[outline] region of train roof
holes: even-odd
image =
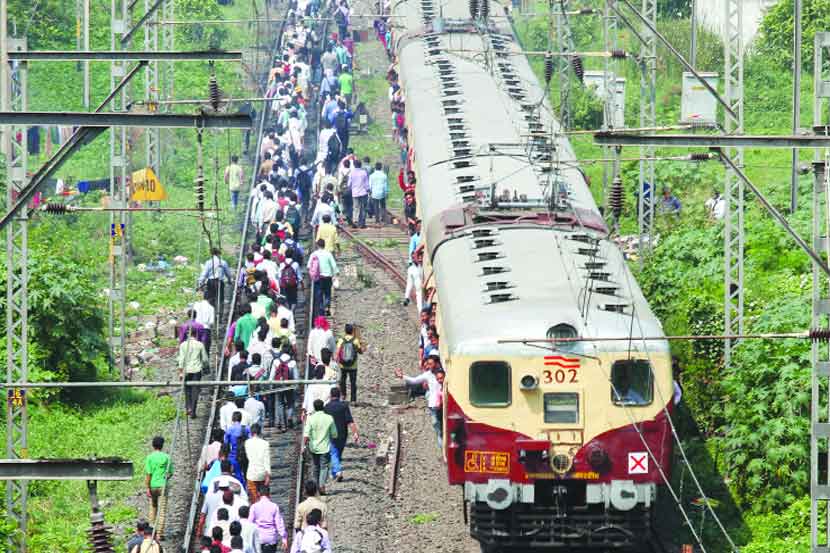
[[[561,134],[544,89],[539,84],[532,69],[511,34],[477,32],[468,22],[447,19],[444,33],[429,31],[404,36],[398,43],[401,80],[406,96],[407,111],[416,123],[410,126],[410,139],[416,149],[415,160],[420,181],[443,183],[419,199],[422,212],[432,214],[455,202],[490,205],[495,201],[499,206],[542,211],[550,209],[552,193],[561,211],[593,212],[595,221],[601,217],[567,138]],[[445,11],[458,10],[459,1],[442,7]]]
[[[551,328],[565,323],[583,337],[662,336],[661,322],[653,315],[618,246],[606,238],[607,230],[567,137],[562,134],[546,93],[515,40],[507,18],[493,18],[486,31],[470,20],[468,3],[459,1],[440,4],[422,0],[395,4],[395,16],[408,31],[398,37],[396,47],[418,177],[418,200],[441,307],[442,343],[454,355],[538,355],[543,351],[529,344],[497,344],[500,339],[544,339]],[[585,342],[574,345],[574,351],[588,354],[629,349],[628,342]],[[667,341],[648,342],[650,352],[668,351]],[[490,14],[501,14],[501,5],[490,1]],[[638,351],[644,344],[633,341],[629,348]]]
[[[650,309],[619,248],[610,240],[598,239],[579,230],[558,229],[541,225],[515,223],[466,227],[433,246],[433,265],[442,313],[443,341],[453,355],[476,355],[494,351],[499,339],[544,339],[552,327],[563,324],[573,327],[579,337],[663,336],[662,326]],[[575,351],[590,355],[596,352],[626,350],[630,345],[624,341],[586,342],[579,343]],[[539,355],[539,348],[520,344],[512,346],[499,345],[499,351],[509,350],[516,354]],[[667,341],[648,342],[649,352],[668,352]],[[643,343],[634,340],[630,347],[635,351],[642,350]]]

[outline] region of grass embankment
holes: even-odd
[[[717,342],[672,342],[672,351],[681,361],[685,409],[678,417],[684,444],[706,492],[719,502],[716,508],[734,539],[749,552],[809,550],[808,488],[810,379],[809,344],[803,341],[746,341],[740,345],[728,370],[723,363],[723,346]],[[632,263],[640,284],[668,334],[715,334],[723,332],[723,223],[708,220],[702,205],[715,189],[723,191],[723,168],[716,162],[700,163],[657,161],[655,190],[670,187],[684,205],[680,218],[659,217],[655,223],[660,243],[643,265]],[[810,326],[810,267],[808,259],[751,196],[746,194],[745,332],[792,332]],[[786,6],[765,20],[757,47],[749,48],[745,64],[745,133],[750,134],[790,134],[792,72],[773,54],[786,48],[769,42],[770,30],[793,27],[781,18]],[[789,150],[745,150],[745,172],[781,212],[789,212],[790,156]],[[657,125],[671,125],[679,121],[681,67],[662,46],[658,52]],[[692,504],[701,494],[691,486],[686,467],[675,462],[675,488],[684,485],[682,501],[703,533],[709,549],[724,550],[726,545],[710,516],[702,523],[700,510]],[[617,62],[614,69],[626,79],[626,126],[639,127],[640,73],[634,61]],[[630,160],[621,166],[626,198],[620,233],[637,233],[636,198],[638,163]],[[809,242],[812,174],[799,177],[798,209],[787,216],[790,223]],[[598,128],[602,116],[599,101],[579,86],[573,92],[577,128]],[[603,50],[600,18],[572,18],[577,51]],[[716,36],[700,32],[697,70],[723,72],[722,46]],[[548,49],[547,22],[540,17],[516,24],[527,50]],[[682,52],[688,52],[690,21],[665,17],[657,27]],[[812,121],[812,76],[805,74],[802,83],[802,120],[807,127]],[[602,158],[604,153],[587,137],[573,137],[574,148],[581,159]],[[585,164],[595,197],[602,204],[602,165]],[[622,29],[618,46],[630,52],[638,50],[632,32]],[[683,155],[690,150],[657,148],[656,156]],[[587,59],[585,69],[602,69],[602,61]],[[551,101],[558,106],[557,82],[551,82]],[[801,163],[810,163],[814,152],[802,150]],[[626,148],[622,157],[638,157],[637,148]],[[531,60],[541,80],[541,59]]]

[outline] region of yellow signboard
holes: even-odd
[[[132,173],[132,190],[131,201],[161,201],[167,199],[167,194],[164,188],[151,168],[146,168]]]
[[[468,473],[493,473],[508,474],[510,466],[510,454],[507,452],[500,452],[482,451],[466,450],[465,457],[464,471]]]

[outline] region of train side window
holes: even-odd
[[[649,405],[653,399],[653,372],[650,364],[647,360],[639,359],[628,359],[615,361],[611,370],[611,378],[612,382],[611,393],[612,402],[617,405],[632,405],[636,406]]]
[[[471,403],[478,407],[504,407],[511,404],[511,370],[508,363],[501,361],[477,361],[470,366],[469,394]]]

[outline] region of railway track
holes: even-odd
[[[407,231],[399,225],[369,226],[365,229],[352,229],[344,225],[340,227],[341,233],[352,243],[357,252],[369,262],[381,268],[400,288],[406,288],[406,269],[408,265],[407,257],[409,238]]]
[[[274,425],[263,428],[262,437],[270,444],[271,466],[270,491],[272,500],[279,505],[284,518],[290,542],[292,536],[293,520],[297,505],[302,499],[301,493],[306,467],[305,457],[302,453],[302,423],[290,430],[280,433]],[[305,364],[305,341],[311,326],[310,303],[311,293],[301,288],[298,292],[298,302],[295,312],[298,352],[297,360],[302,368]],[[195,534],[203,497],[200,492],[200,479],[196,479],[187,519],[187,525],[179,550],[185,553],[198,550],[199,536]],[[251,238],[252,230],[249,225],[251,204],[245,199],[247,207],[244,217],[238,251],[237,275],[244,263],[246,247]],[[212,401],[207,402],[210,407],[205,426],[205,437],[202,446],[209,444],[211,430],[216,427],[219,402],[219,387],[212,392]],[[254,169],[259,166],[259,154],[264,133],[269,124],[269,117],[273,114],[268,102],[261,111],[253,164]],[[288,22],[284,18],[274,43],[272,58],[279,53]],[[229,329],[238,299],[235,288],[225,320]],[[218,381],[224,374],[223,359],[220,355],[215,366],[215,376]],[[256,183],[256,171],[252,171],[251,190]],[[301,387],[298,391],[297,405],[301,403]],[[299,422],[299,412],[295,412],[295,422]],[[315,139],[308,142],[314,145]]]

